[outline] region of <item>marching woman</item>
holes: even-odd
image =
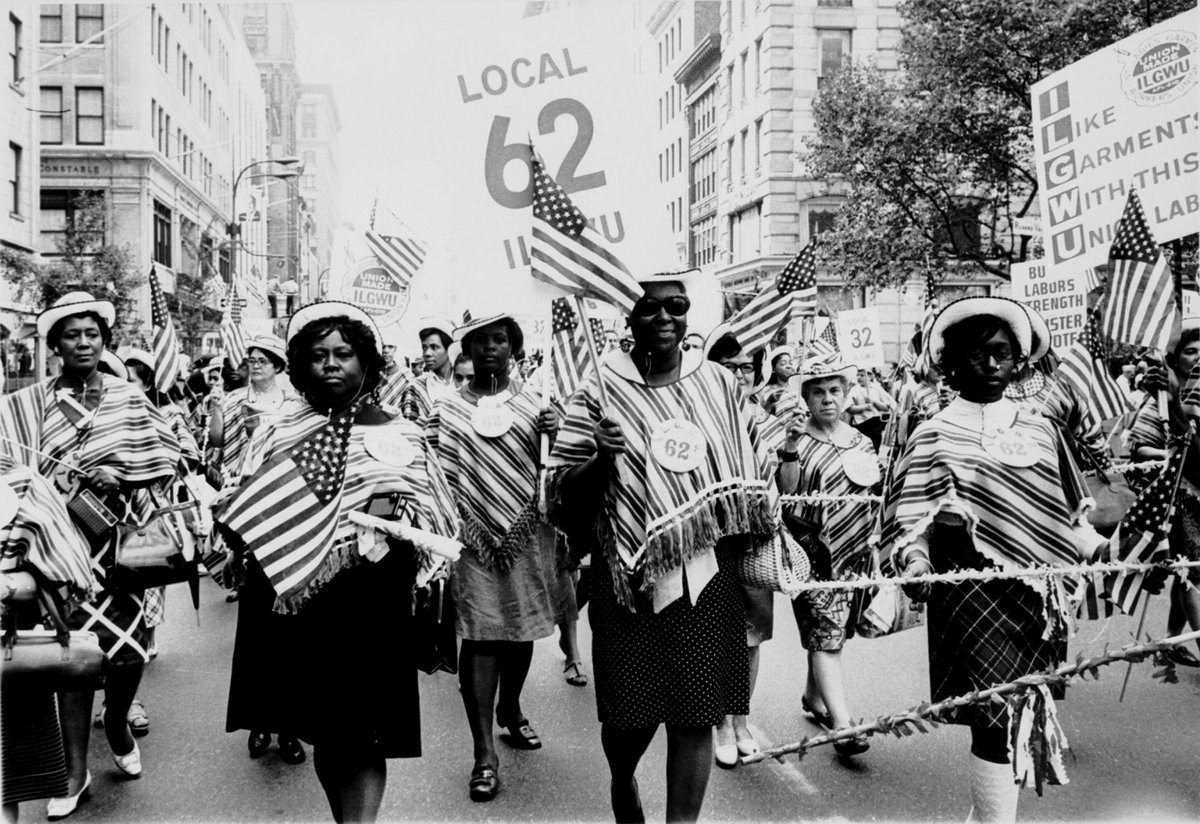
[[[105,732],[117,767],[130,778],[142,775],[141,754],[126,722],[148,655],[142,591],[117,586],[112,580],[113,528],[92,513],[122,513],[134,491],[172,478],[179,459],[179,447],[161,415],[131,383],[101,374],[98,369],[104,347],[110,342],[116,313],[112,304],[80,291],[65,295],[38,316],[37,329],[63,364],[61,374],[8,396],[6,402],[23,446],[17,459],[53,481],[91,549],[93,568],[103,588],[66,619],[73,628],[97,632],[105,653]],[[56,818],[73,813],[90,781],[87,760],[93,692],[59,692],[59,709],[69,777],[68,794],[51,800],[47,814]]]
[[[713,761],[713,728],[729,715],[746,715],[749,701],[745,610],[741,588],[732,567],[739,554],[770,538],[775,526],[774,459],[761,444],[755,423],[728,371],[706,360],[701,349],[682,350],[692,303],[716,304],[716,296],[698,269],[638,278],[645,292],[628,318],[634,342],[631,352],[610,352],[588,382],[571,400],[550,461],[556,468],[554,517],[570,534],[574,554],[592,553],[590,615],[601,740],[610,768],[612,809],[618,821],[644,821],[635,772],[660,724],[667,727],[667,821],[695,820],[701,809]],[[602,407],[600,379],[608,402]]]
[[[731,371],[742,394],[743,401],[759,429],[759,435],[768,449],[773,450],[783,447],[789,418],[769,415],[757,401],[758,393],[766,386],[767,378],[763,373],[767,358],[765,349],[751,355],[744,351],[727,323],[723,323],[711,332],[705,343],[706,358]],[[759,669],[761,645],[773,637],[774,595],[772,591],[743,583],[742,588],[745,601],[749,697],[752,701]],[[748,715],[728,715],[715,728],[714,760],[718,766],[728,769],[737,766],[740,757],[751,755],[760,750],[748,726]]]
[[[797,406],[796,398],[789,388],[789,380],[794,373],[794,357],[791,349],[784,345],[767,351],[766,361],[770,366],[770,374],[766,385],[758,394],[760,403],[769,414],[781,414],[788,413]]]
[[[335,821],[374,821],[386,786],[386,759],[420,756],[419,705],[416,671],[408,643],[414,580],[422,556],[409,542],[389,541],[381,559],[374,541],[365,550],[349,514],[366,508],[382,516],[397,515],[421,529],[446,537],[455,534],[455,521],[448,486],[418,428],[380,407],[376,396],[383,366],[379,332],[369,315],[351,304],[328,300],[297,310],[289,321],[287,359],[292,384],[303,399],[257,430],[243,464],[241,481],[216,508],[218,528],[233,551],[219,575],[227,582],[244,575],[231,676],[226,730],[286,729],[313,745],[313,763]]]
[[[571,575],[558,551],[561,543],[555,530],[540,519],[538,506],[540,442],[543,434],[553,437],[558,416],[507,371],[511,356],[523,348],[523,332],[510,314],[498,314],[467,323],[454,333],[473,362],[474,376],[455,393],[438,399],[425,429],[450,483],[462,521],[464,550],[453,574],[458,633],[462,639],[459,667],[461,693],[474,743],[474,764],[467,787],[472,801],[491,801],[500,789],[499,762],[493,735],[493,721],[508,730],[507,742],[518,749],[537,749],[543,745],[521,706],[521,694],[532,659],[534,640],[552,635],[558,623],[577,618]]]
[[[915,431],[898,462],[885,510],[884,539],[890,544],[893,564],[907,576],[964,569],[1007,571],[1091,561],[1105,542],[1086,523],[1087,491],[1057,426],[1040,415],[1023,411],[1003,394],[1018,369],[1046,354],[1047,340],[1034,347],[1029,314],[1014,300],[981,297],[960,299],[944,308],[932,324],[925,350],[959,396]],[[946,584],[908,584],[905,591],[915,600],[929,600],[929,651],[932,701],[963,695],[1058,665],[1064,652],[1068,604],[1058,577],[1025,577]],[[1009,738],[1011,721],[1019,703],[979,703],[959,710],[948,720],[971,727],[970,789],[976,821],[1015,821],[1018,792],[1013,770],[1024,772],[1023,746],[1011,748],[1020,762],[1014,767]],[[1040,716],[1032,720],[1046,759],[1052,770],[1059,765],[1062,741],[1050,690],[1029,697]]]
[[[274,335],[256,336],[248,341],[246,362],[249,378],[247,384],[224,395],[220,404],[213,404],[209,427],[209,444],[221,450],[222,479],[227,482],[240,476],[240,464],[250,438],[257,426],[265,419],[282,413],[288,403],[295,400],[296,395],[284,376],[287,364],[284,342]]]
[[[453,359],[449,354],[455,331],[452,323],[444,318],[430,317],[422,320],[419,335],[425,371],[411,380],[399,391],[401,413],[408,419],[424,425],[432,411],[434,403],[440,398],[454,393],[453,378]]]
[[[879,482],[881,474],[877,456],[870,437],[840,419],[858,370],[843,365],[837,354],[806,360],[794,381],[799,384],[799,395],[811,412],[806,423],[789,428],[786,442],[779,453],[781,462],[795,462],[800,472],[795,489],[781,488],[786,493],[834,495],[865,495]],[[803,645],[808,653],[808,674],[800,705],[821,725],[831,729],[849,727],[851,720],[845,697],[841,649],[854,632],[850,590],[816,590],[802,593],[791,602]],[[871,550],[867,543],[875,524],[874,511],[868,502],[817,502],[797,505],[791,516],[813,531],[814,540],[806,542],[813,580],[840,581],[871,572]],[[861,754],[870,747],[862,736],[833,744],[838,754],[845,757]]]

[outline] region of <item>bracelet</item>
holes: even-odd
[[[799,460],[799,455],[798,451],[788,452],[782,449],[777,449],[777,455],[781,463],[795,462]]]
[[[0,601],[7,601],[15,591],[15,589],[11,583],[11,579],[8,573],[0,574]]]

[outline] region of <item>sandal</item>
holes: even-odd
[[[804,696],[801,697],[801,707],[818,725],[829,729],[833,729],[833,722],[831,717],[827,711],[819,711],[814,708]]]
[[[143,703],[136,698],[132,703],[127,714],[127,720],[131,733],[136,737],[143,737],[148,734],[150,722]]]
[[[498,715],[497,723],[508,730],[507,743],[518,749],[533,750],[542,748],[542,741],[527,719],[521,718],[505,724]]]
[[[588,683],[588,676],[582,671],[582,662],[578,661],[567,661],[564,666],[564,676],[567,683],[573,686],[586,686]]]

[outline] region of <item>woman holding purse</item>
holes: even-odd
[[[234,648],[226,731],[286,729],[313,746],[313,764],[335,821],[374,821],[378,816],[387,778],[386,759],[420,756],[419,694],[410,638],[414,577],[430,556],[407,541],[382,541],[356,528],[351,513],[384,507],[391,516],[438,536],[454,537],[458,528],[449,488],[419,428],[378,403],[383,363],[380,333],[369,315],[349,303],[326,301],[300,308],[289,321],[287,357],[291,380],[302,401],[255,432],[242,466],[242,476],[215,509],[218,529],[233,552],[220,574],[227,584],[244,577]]]
[[[4,399],[19,447],[12,447],[15,459],[52,480],[91,548],[92,566],[103,586],[98,595],[82,604],[67,619],[72,628],[97,632],[105,653],[105,732],[117,767],[129,777],[142,774],[140,752],[126,722],[148,655],[142,591],[127,588],[113,579],[113,514],[127,509],[133,491],[174,477],[180,449],[166,422],[144,394],[125,381],[103,375],[98,369],[104,347],[111,341],[115,312],[113,305],[81,291],[65,295],[37,317],[38,332],[62,362],[62,374],[30,386]],[[51,799],[47,814],[56,818],[73,813],[89,780],[87,761],[93,692],[59,692],[59,710],[70,782],[68,795]]]

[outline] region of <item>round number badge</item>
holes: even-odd
[[[663,423],[652,433],[650,446],[652,456],[656,463],[669,471],[679,473],[687,472],[697,469],[704,461],[707,451],[707,444],[699,427],[689,421],[678,419],[672,419]]]
[[[1037,464],[1041,456],[1041,450],[1036,441],[1022,430],[1013,428],[1004,430],[991,434],[985,434],[983,440],[984,449],[993,457],[1005,465],[1020,468],[1028,468]]]
[[[842,452],[840,456],[843,469],[847,477],[852,483],[864,487],[871,487],[879,482],[881,475],[878,460],[875,456],[856,449]]]
[[[485,404],[482,400],[472,414],[471,422],[473,429],[481,436],[487,438],[498,438],[506,434],[513,425],[514,421],[513,414],[507,405],[501,404]]]
[[[364,437],[364,446],[367,452],[379,462],[396,467],[405,467],[412,463],[415,458],[416,451],[413,445],[401,432],[386,432],[386,426],[367,431]]]

